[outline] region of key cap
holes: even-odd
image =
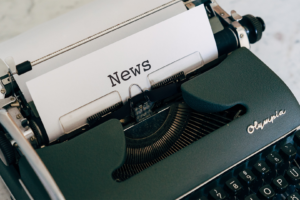
[[[283,164],[283,160],[281,156],[280,156],[278,152],[275,151],[271,153],[266,156],[266,162],[267,164],[270,168],[276,170],[274,169],[279,169]]]
[[[272,187],[268,184],[266,185],[265,185],[259,189],[258,196],[261,199],[273,199],[273,198],[275,195],[275,193]]]
[[[287,200],[300,200],[300,195],[296,192],[288,196]]]
[[[257,183],[257,178],[252,172],[250,169],[246,169],[242,171],[238,174],[238,178],[244,186],[252,186],[256,181]]]
[[[297,167],[293,167],[293,168],[288,169],[285,174],[285,177],[288,182],[293,185],[295,185],[299,183],[300,181],[300,171]]]
[[[297,146],[300,146],[300,130],[296,131],[296,132],[293,139]]]
[[[225,199],[227,200],[228,198],[224,190],[221,187],[217,187],[209,191],[209,199],[216,200],[225,200]]]
[[[198,200],[208,200],[205,196],[201,196]]]
[[[290,143],[283,145],[280,149],[279,153],[282,157],[285,160],[289,161],[293,160],[296,156],[297,151],[296,150],[292,144]]]
[[[244,200],[261,200],[254,194],[250,194],[252,195],[247,196]]]
[[[263,179],[264,179],[265,182],[270,180],[271,176],[270,178],[271,173],[270,169],[267,164],[263,161],[259,161],[255,164],[254,165],[252,170],[253,172],[258,178]]]
[[[231,196],[236,196],[241,197],[245,196],[244,194],[244,190],[242,185],[238,180],[237,178],[232,178],[227,181],[226,180],[225,186],[228,192]]]
[[[272,183],[272,187],[273,187],[276,193],[281,194],[285,192],[288,186],[288,182],[286,180],[283,176],[279,176],[277,177],[274,179],[273,179]]]

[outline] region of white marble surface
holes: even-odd
[[[262,17],[266,23],[266,30],[261,41],[251,47],[251,51],[253,52],[263,61],[276,73],[277,73],[290,88],[300,102],[300,18],[297,14],[300,7],[300,1],[298,0],[236,0],[218,0],[219,4],[228,12],[233,9],[242,15],[251,14]],[[0,42],[9,39],[39,24],[85,4],[93,0],[90,0],[5,0],[0,0]],[[9,194],[0,180],[0,200],[9,200]]]
[[[229,11],[233,9],[237,11],[238,13],[243,15],[247,14],[251,14],[262,17],[266,24],[266,30],[263,34],[261,41],[251,46],[251,51],[255,54],[283,80],[293,92],[299,103],[300,101],[300,18],[297,13],[300,7],[300,0],[289,0],[291,1],[280,0],[218,0],[219,4],[226,10]]]

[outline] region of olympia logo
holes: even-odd
[[[256,121],[254,121],[253,125],[249,125],[247,129],[247,131],[249,134],[253,134],[255,130],[263,129],[265,125],[270,124],[268,123],[273,123],[274,120],[279,117],[285,114],[286,114],[286,110],[279,110],[281,111],[276,111],[276,113],[263,121],[259,123]]]

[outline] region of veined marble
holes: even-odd
[[[6,40],[19,34],[39,24],[56,17],[85,4],[93,0],[30,0],[0,0],[0,42]]]
[[[300,18],[297,13],[300,7],[300,0],[288,0],[290,1],[281,0],[217,0],[220,5],[228,12],[234,9],[241,15],[250,14],[262,17],[266,24],[266,30],[263,35],[262,40],[251,46],[251,51],[255,54],[273,70],[288,86],[300,102]],[[0,42],[9,39],[41,23],[65,13],[82,5],[92,1],[93,0],[4,0],[0,0]],[[0,179],[0,199],[5,200],[10,200],[9,193]]]

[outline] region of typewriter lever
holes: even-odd
[[[152,108],[154,104],[154,103],[150,101],[150,100],[146,93],[142,90],[140,86],[136,84],[132,84],[129,88],[129,91],[130,97],[128,100],[130,103],[131,112],[131,116],[136,119],[136,122],[139,122],[148,117],[152,115],[151,107]],[[132,100],[131,101],[132,96],[131,95],[131,89],[134,85],[138,87],[142,92],[144,95],[144,97],[145,101],[137,103],[135,106]]]

